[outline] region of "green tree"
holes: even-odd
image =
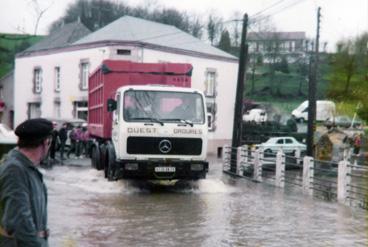
[[[228,31],[226,30],[228,29],[224,29],[221,34],[220,40],[218,45],[218,49],[219,48],[224,51],[229,52],[231,51],[231,44],[230,35]]]
[[[355,38],[338,42],[337,48],[337,52],[330,57],[330,62],[331,68],[329,76],[328,76],[330,83],[327,94],[331,98],[337,101],[341,101],[355,105],[360,102],[362,106],[358,111],[359,116],[368,121],[368,101],[366,94],[368,91],[368,75],[367,71],[368,63],[368,51],[367,47],[368,41],[368,33],[365,33]]]
[[[276,70],[281,72],[284,73],[288,74],[290,72],[289,70],[289,66],[286,56],[282,56],[281,59],[281,61],[276,63]]]
[[[210,14],[208,18],[207,27],[208,38],[211,43],[211,45],[214,45],[215,41],[217,38],[222,27],[222,19],[220,18],[215,17],[214,14]]]

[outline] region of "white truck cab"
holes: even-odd
[[[151,85],[135,86],[129,85],[117,89],[115,96],[115,104],[112,117],[112,140],[116,164],[112,167],[119,176],[130,178],[169,179],[193,179],[204,178],[208,170],[208,164],[206,160],[207,148],[207,135],[208,131],[204,95],[198,90],[191,88]]]

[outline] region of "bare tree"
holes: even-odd
[[[43,16],[47,11],[53,4],[55,2],[51,1],[52,2],[46,1],[48,2],[42,1],[44,2],[42,5],[46,4],[47,5],[42,7],[41,4],[40,0],[30,0],[29,3],[30,5],[31,3],[35,16],[36,14],[36,20],[34,30],[34,35],[37,35],[39,24]]]

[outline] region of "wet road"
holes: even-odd
[[[221,161],[213,158],[208,179],[186,186],[158,188],[126,181],[108,182],[103,177],[103,173],[90,168],[83,159],[70,163],[80,163],[82,166],[68,165],[55,167],[44,172],[49,191],[49,226],[51,230],[50,246],[209,246],[368,246],[368,213],[360,208],[352,208],[303,195],[299,188],[288,188],[284,191],[266,184],[259,184],[243,179],[234,180],[222,173]]]

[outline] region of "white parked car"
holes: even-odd
[[[256,108],[248,111],[243,115],[243,121],[248,122],[252,122],[252,121],[257,123],[266,122],[267,120],[267,114],[264,109],[260,109]]]
[[[18,139],[13,130],[10,129],[7,125],[3,124],[0,123],[0,144],[16,144]]]
[[[7,125],[3,124],[0,123],[0,161],[2,158],[3,154],[5,154],[10,150],[16,146],[18,138],[15,134],[13,130],[10,129]]]
[[[295,154],[296,150],[300,150],[301,152],[305,152],[306,150],[306,145],[297,141],[294,137],[272,137],[265,142],[261,144],[256,145],[257,149],[261,148],[266,153],[275,153],[280,149],[285,153],[291,154],[289,153],[291,153]]]

